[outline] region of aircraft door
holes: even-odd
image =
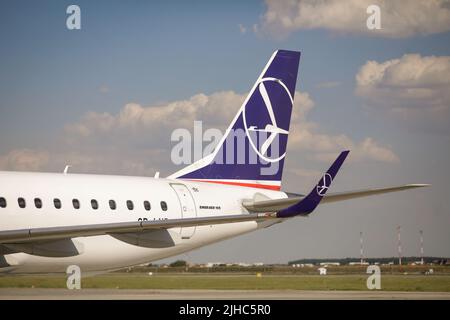
[[[173,188],[177,195],[180,203],[181,213],[183,219],[190,218],[195,218],[197,215],[195,203],[192,195],[189,190],[185,185],[181,184],[171,184],[172,189]],[[181,228],[181,235],[182,239],[189,239],[194,235],[196,227],[185,227]]]

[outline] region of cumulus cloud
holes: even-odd
[[[97,146],[100,141],[105,144],[104,137],[110,141],[105,145],[117,145],[123,140],[127,146],[133,145],[136,140],[146,140],[148,149],[157,148],[161,150],[168,149],[170,142],[168,132],[176,128],[192,128],[194,121],[202,120],[206,125],[224,130],[234,116],[246,96],[232,91],[222,91],[210,95],[198,94],[188,99],[170,102],[163,105],[145,107],[134,103],[127,104],[117,114],[88,112],[80,121],[66,126],[66,130],[69,136],[76,139],[80,138]],[[307,120],[307,115],[314,107],[314,102],[308,93],[296,91],[295,102],[292,118],[292,128],[289,141],[292,150],[309,151],[316,160],[327,162],[335,156],[337,152],[347,149],[352,150],[352,160],[355,161],[367,159],[386,162],[395,162],[399,159],[389,147],[382,146],[372,138],[369,137],[357,143],[344,134],[332,134],[321,132],[319,124]]]
[[[145,106],[135,103],[126,104],[118,113],[98,112],[88,112],[76,122],[66,125],[65,133],[53,150],[16,149],[0,156],[0,169],[28,171],[52,171],[61,172],[66,164],[72,165],[71,172],[136,175],[152,176],[157,171],[161,171],[164,177],[177,169],[169,160],[171,150],[170,132],[177,128],[191,129],[195,121],[203,120],[205,126],[222,129],[224,131],[247,95],[224,90],[209,95],[198,94],[184,100],[174,101],[163,104]],[[289,153],[294,157],[307,154],[314,160],[329,162],[334,159],[337,153],[345,149],[352,150],[351,161],[370,160],[386,162],[395,162],[399,159],[388,146],[384,146],[370,137],[356,142],[346,135],[323,132],[318,124],[308,120],[308,114],[316,106],[308,93],[296,91],[289,143]]]
[[[392,163],[398,162],[399,158],[392,150],[389,146],[382,146],[371,137],[367,137],[360,142],[356,142],[345,134],[332,134],[323,132],[318,124],[307,119],[308,114],[314,107],[314,103],[308,93],[303,93],[297,92],[296,94],[293,114],[292,118],[291,133],[289,139],[289,145],[292,149],[301,151],[304,150],[308,151],[315,160],[326,162],[332,161],[340,151],[347,150],[351,150],[351,161],[371,160]]]
[[[191,129],[195,120],[202,120],[206,126],[219,128],[223,130],[232,118],[245,97],[230,91],[212,93],[212,95],[198,94],[184,100],[173,101],[168,103],[145,106],[135,103],[127,103],[118,113],[100,112],[87,112],[77,121],[66,125],[64,134],[56,145],[47,164],[42,166],[41,170],[61,171],[67,163],[72,165],[71,172],[111,174],[138,175],[152,176],[157,171],[161,171],[161,175],[167,175],[176,169],[170,161],[171,131],[178,128]],[[12,167],[10,159],[8,169]]]
[[[323,29],[341,33],[363,34],[371,36],[380,36],[394,38],[399,38],[444,32],[450,30],[450,8],[447,0],[430,0],[426,1],[404,0],[324,0],[320,1],[312,0],[291,0],[287,1],[271,0],[266,0],[267,9],[261,18],[261,31],[278,36],[285,36],[292,32],[311,29]],[[369,5],[378,5],[381,10],[381,30],[368,30],[366,22],[369,15],[366,11]]]
[[[62,171],[66,164],[71,164],[70,172],[83,173],[108,174],[133,175],[138,176],[153,176],[159,169],[163,161],[167,161],[167,158],[161,158],[159,149],[144,150],[136,149],[125,149],[103,148],[99,145],[97,149],[84,150],[81,146],[75,150],[70,150],[66,148],[62,150],[51,153],[50,161],[46,168],[52,171]]]
[[[167,157],[165,153],[158,149],[146,150],[129,150],[125,153],[121,150],[107,150],[99,145],[97,149],[86,150],[79,146],[76,150],[72,150],[62,145],[58,150],[46,151],[42,151],[30,149],[14,149],[4,155],[0,155],[0,170],[11,171],[37,171],[62,172],[66,165],[71,165],[70,172],[81,173],[110,174],[132,175],[143,176],[152,176],[161,168],[166,168],[162,165],[167,161]]]
[[[368,105],[389,112],[389,115],[414,123],[427,123],[431,121],[435,124],[448,124],[450,112],[450,56],[422,56],[418,54],[406,54],[400,58],[382,62],[368,61],[360,68],[356,76],[356,93],[364,99]]]
[[[4,155],[0,155],[0,169],[5,170],[30,171],[37,171],[41,170],[48,164],[49,160],[49,156],[48,152],[42,151],[38,151],[30,149],[14,149]]]
[[[211,95],[197,94],[185,100],[174,101],[161,105],[149,106],[145,107],[136,103],[130,103],[125,105],[118,114],[90,112],[84,115],[81,121],[67,125],[65,129],[67,133],[77,135],[83,137],[89,137],[100,134],[108,134],[119,131],[126,132],[139,132],[144,131],[157,133],[168,129],[183,128],[190,128],[195,120],[201,120],[213,126],[220,126],[224,124],[224,119],[230,120],[234,115],[237,109],[242,103],[244,96],[231,91],[215,92]]]

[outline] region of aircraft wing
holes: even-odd
[[[64,249],[66,254],[67,242],[57,242],[62,240],[74,238],[104,235],[110,235],[119,239],[130,236],[137,237],[149,232],[179,227],[187,227],[251,221],[265,221],[271,219],[277,219],[309,214],[311,209],[309,204],[305,207],[305,201],[309,203],[308,196],[258,201],[244,201],[243,206],[252,213],[246,214],[217,216],[182,219],[175,219],[148,221],[138,221],[87,225],[65,226],[42,228],[36,228],[0,231],[0,250],[2,245],[13,245],[14,250],[25,251],[30,247],[18,246],[28,244],[33,245],[33,252],[38,251],[36,245],[46,249],[47,254],[56,255],[59,250]],[[409,184],[402,186],[334,193],[322,196],[322,202],[327,203],[386,193],[399,191],[428,186],[424,184]],[[58,246],[56,248],[52,247],[52,243]]]
[[[232,215],[181,219],[175,219],[148,221],[141,221],[114,223],[68,226],[22,229],[14,230],[0,231],[0,244],[18,243],[44,241],[48,241],[78,237],[84,237],[113,234],[126,233],[135,233],[145,231],[161,229],[166,229],[178,227],[188,227],[250,221],[260,221],[276,217],[272,215],[251,213],[251,214]]]
[[[182,219],[174,219],[147,221],[140,221],[85,225],[65,226],[11,230],[0,231],[0,250],[3,245],[9,248],[13,245],[13,248],[22,251],[23,245],[28,243],[32,246],[31,251],[35,252],[34,244],[38,245],[47,242],[45,247],[54,246],[60,246],[67,247],[72,245],[66,243],[60,244],[63,240],[79,237],[85,237],[103,235],[110,235],[114,237],[122,237],[128,234],[137,234],[153,230],[164,230],[179,227],[187,227],[251,221],[260,221],[268,219],[272,219],[290,217],[295,215],[302,214],[308,210],[312,211],[321,199],[322,193],[319,197],[311,196],[312,193],[290,207],[274,213],[253,213],[233,215],[202,217]],[[341,153],[328,171],[323,177],[319,183],[322,188],[326,188],[325,193],[348,153],[347,151]],[[295,214],[291,212],[294,207]],[[50,250],[54,255],[55,250]],[[20,248],[16,247],[19,243]]]
[[[364,197],[399,191],[430,186],[427,184],[408,184],[399,186],[369,189],[340,192],[327,194],[323,196],[321,203],[329,203]],[[305,195],[300,197],[294,197],[279,199],[257,201],[247,200],[243,201],[243,206],[249,211],[254,213],[261,212],[276,212],[287,208],[299,202],[305,198]]]

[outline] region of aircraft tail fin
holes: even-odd
[[[179,179],[185,179],[278,190],[280,189],[295,91],[300,56],[300,52],[283,50],[276,50],[258,78],[238,112],[215,149],[213,153],[173,174],[168,178]]]

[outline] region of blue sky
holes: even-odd
[[[69,116],[76,117],[88,110],[119,110],[126,102],[135,101],[143,104],[181,99],[199,92],[209,93],[226,89],[245,92],[270,54],[278,47],[303,51],[299,80],[300,89],[310,92],[320,104],[335,102],[336,95],[345,100],[354,86],[354,76],[359,67],[370,59],[381,61],[394,58],[408,52],[426,55],[449,55],[449,33],[403,39],[388,39],[349,35],[337,36],[323,30],[299,31],[283,41],[257,36],[249,30],[246,34],[239,34],[238,23],[250,29],[254,23],[258,23],[264,11],[264,4],[260,1],[233,2],[223,3],[199,1],[191,3],[181,1],[168,3],[135,1],[130,3],[121,1],[78,1],[82,11],[82,31],[69,31],[65,27],[67,1],[48,1],[38,2],[14,1],[7,4],[1,15],[3,26],[0,35],[8,45],[2,48],[2,73],[0,87],[3,104],[15,109],[14,115],[32,117],[36,129],[49,125],[48,118],[51,113],[55,128]],[[344,100],[346,105],[324,111],[333,118],[337,116],[346,117],[356,101]],[[10,133],[11,126],[16,127],[22,122],[8,113],[2,122],[1,133]],[[341,81],[344,86],[334,90],[317,90],[316,84],[327,81]],[[107,96],[99,94],[98,89],[103,84],[112,90]],[[39,104],[39,108],[29,108],[33,105]]]
[[[375,91],[361,95],[356,94],[358,72],[370,59],[380,63],[401,58],[406,54],[418,54],[422,57],[450,57],[450,20],[424,21],[411,1],[413,17],[400,17],[400,22],[417,20],[422,26],[405,26],[418,32],[406,36],[399,30],[387,36],[371,34],[352,27],[352,21],[348,21],[348,29],[333,29],[333,25],[308,26],[301,21],[286,31],[267,19],[268,12],[284,9],[270,1],[188,1],[155,2],[137,1],[4,1],[0,13],[2,45],[0,51],[0,166],[6,170],[61,171],[64,162],[76,158],[91,159],[74,167],[74,172],[94,172],[116,174],[146,174],[159,169],[165,176],[177,168],[156,156],[147,157],[155,147],[167,156],[171,147],[170,132],[159,132],[160,142],[149,134],[133,141],[134,135],[120,131],[114,133],[115,140],[99,134],[88,143],[80,138],[68,143],[67,125],[82,123],[87,112],[117,116],[129,102],[150,108],[188,99],[197,94],[211,95],[226,90],[241,96],[248,91],[273,51],[279,48],[302,51],[297,90],[308,94],[315,106],[307,113],[307,123],[316,125],[314,133],[332,141],[335,136],[344,135],[357,146],[360,158],[347,166],[336,188],[343,189],[414,182],[434,183],[433,189],[394,196],[389,195],[374,201],[359,201],[324,208],[315,220],[311,217],[307,223],[299,221],[194,252],[190,258],[194,260],[227,260],[240,259],[282,261],[303,256],[339,256],[358,255],[352,236],[342,237],[343,233],[359,235],[359,230],[379,228],[381,236],[373,234],[373,255],[395,255],[394,249],[384,250],[388,242],[377,239],[391,237],[396,224],[405,224],[406,239],[413,243],[420,228],[424,227],[430,254],[450,256],[450,237],[446,232],[449,222],[447,190],[450,136],[446,97],[441,98],[444,111],[435,123],[425,108],[418,111],[419,117],[411,121],[390,116],[389,97],[408,112],[408,96],[403,103],[396,90],[403,90],[406,82],[393,85],[390,77],[376,89],[388,88],[390,95],[378,104]],[[329,165],[324,161],[316,161],[317,148],[300,145],[298,150],[290,151],[286,167],[307,170],[312,174],[303,180],[286,169],[284,186],[294,192],[306,192],[314,175]],[[282,245],[284,234],[297,234],[297,241],[317,243],[297,250],[295,244],[287,247],[287,252],[261,253],[258,248],[263,244]],[[366,155],[361,143],[369,136],[384,151],[394,153],[398,162]],[[66,7],[74,3],[80,6],[82,29],[70,31],[66,27]],[[27,150],[27,157],[44,154],[42,162],[27,159],[23,166],[14,162],[14,150]],[[117,156],[118,161],[104,168],[100,150]],[[450,89],[444,74],[439,73],[432,79],[445,78],[439,82],[437,92],[445,92],[442,87]],[[382,20],[389,26],[392,8],[382,8]],[[140,172],[118,160],[139,163]],[[425,89],[437,84],[430,82],[422,84]],[[327,237],[316,238],[320,231],[327,233]],[[417,250],[406,250],[407,254],[417,254]],[[309,1],[298,1],[298,8]],[[348,1],[354,11],[359,8]],[[220,119],[225,125],[230,119]],[[284,36],[274,36],[278,32]]]

